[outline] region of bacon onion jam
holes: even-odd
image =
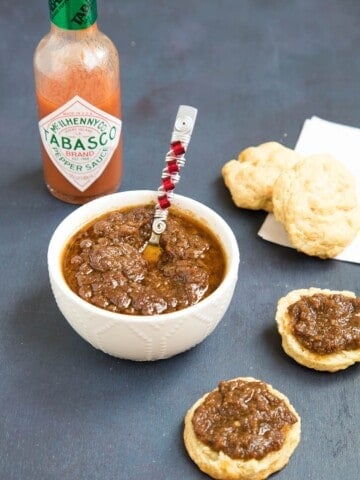
[[[268,453],[280,450],[285,441],[288,428],[298,421],[296,417],[290,410],[284,400],[273,394],[265,383],[257,380],[247,381],[240,379],[220,382],[218,388],[208,394],[203,402],[198,406],[193,415],[192,420],[193,429],[197,438],[213,450],[219,452],[221,451],[233,459],[249,460],[254,459],[258,460],[264,458]]]
[[[292,333],[296,338],[304,347],[313,352],[319,354],[330,354],[348,350],[352,350],[360,348],[360,298],[352,298],[339,293],[327,295],[320,293],[309,296],[302,296],[299,300],[288,307],[288,313],[290,317],[290,326]]]
[[[141,254],[141,249],[150,236],[154,205],[144,205],[106,213],[83,228],[72,238],[64,250],[63,259],[63,273],[66,281],[72,290],[83,299],[93,305],[110,311],[132,315],[150,315],[167,313],[182,309],[197,303],[210,294],[219,286],[225,274],[226,260],[222,247],[214,234],[203,224],[182,211],[170,208],[166,231],[162,234],[160,243],[163,253],[158,262],[154,264],[146,261]]]

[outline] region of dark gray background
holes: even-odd
[[[177,193],[191,196],[215,209],[229,222],[237,237],[241,253],[239,279],[233,301],[221,324],[207,340],[189,352],[168,360],[151,363],[135,363],[112,358],[92,348],[71,329],[57,309],[49,287],[46,262],[47,244],[56,225],[75,208],[50,197],[43,184],[33,86],[32,57],[36,44],[49,28],[47,1],[0,0],[0,129],[1,133],[0,218],[1,237],[0,342],[0,478],[6,480],[60,479],[69,480],[206,479],[184,452],[182,440],[183,417],[190,404],[223,379],[249,375],[262,379],[287,394],[302,418],[302,440],[288,466],[273,478],[279,479],[354,480],[359,478],[359,366],[336,374],[318,373],[302,367],[283,354],[273,318],[277,300],[291,289],[313,286],[360,291],[360,265],[315,259],[263,241],[256,235],[266,214],[236,209],[221,179],[221,166],[245,147],[273,139],[293,148],[305,118],[312,115],[354,126],[360,126],[360,0],[151,0],[99,0],[99,25],[120,49],[122,72],[124,135],[124,176],[121,190],[157,188],[177,107],[181,102],[196,106],[200,111]]]

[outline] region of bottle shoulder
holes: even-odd
[[[56,73],[57,70],[62,70],[76,67],[79,69],[90,71],[95,68],[101,68],[106,70],[119,68],[119,58],[117,48],[109,37],[101,31],[97,29],[88,33],[83,31],[55,29],[52,28],[50,32],[43,37],[38,44],[34,53],[34,70],[44,74]]]
[[[120,95],[120,73],[118,52],[112,41],[103,33],[95,28],[84,31],[73,31],[63,30],[52,26],[51,30],[39,43],[34,54],[34,73],[35,87],[37,95],[47,99],[53,106],[62,104],[78,95],[94,105],[103,105],[107,100],[115,95]]]

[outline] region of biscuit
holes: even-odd
[[[249,147],[239,153],[238,160],[231,160],[224,165],[222,169],[222,173],[225,184],[229,190],[235,204],[239,207],[256,210],[262,209],[270,212],[273,210],[272,199],[272,193],[273,185],[279,174],[285,169],[293,165],[302,157],[292,150],[276,142],[267,142],[255,147]]]
[[[240,377],[226,382],[220,382],[219,387],[212,392],[206,394],[196,402],[188,411],[185,416],[184,441],[187,452],[199,469],[215,479],[224,480],[263,480],[273,473],[283,468],[288,462],[300,440],[301,430],[301,421],[300,417],[285,395],[276,390],[270,385],[250,377]],[[221,383],[227,384],[239,381],[248,384],[253,393],[246,401],[258,401],[257,405],[260,405],[261,397],[257,396],[256,390],[252,385],[262,384],[270,396],[283,407],[291,418],[291,422],[284,424],[278,433],[282,436],[282,441],[278,443],[277,450],[268,451],[262,458],[232,458],[222,450],[215,450],[201,440],[195,432],[193,422],[194,415],[199,407],[215,392],[219,392]],[[265,420],[260,420],[254,424],[246,413],[247,403],[244,409],[239,407],[239,415],[230,414],[232,419],[237,418],[241,420],[234,420],[234,425],[239,424],[247,425],[247,432],[243,437],[250,437],[255,445],[259,448],[259,437],[265,440],[262,445],[265,449],[269,438],[268,435],[269,431],[265,432],[269,427]],[[222,422],[221,413],[225,412],[223,408],[216,410],[218,419],[220,414],[220,423]],[[261,412],[260,419],[265,411],[259,406]],[[265,399],[264,404],[269,404]]]
[[[302,159],[293,166],[280,174],[274,185],[273,192],[273,204],[275,218],[283,224],[292,245],[298,250],[309,255],[324,258],[336,257],[356,236],[360,227],[360,205],[357,195],[355,179],[342,163],[328,155],[315,155]]]
[[[282,339],[282,346],[286,354],[302,365],[317,370],[322,371],[335,372],[344,369],[357,362],[360,362],[360,348],[356,348],[352,350],[342,350],[329,353],[318,353],[310,349],[294,335],[291,325],[291,318],[289,314],[288,308],[303,297],[309,297],[317,294],[330,295],[339,294],[353,299],[357,297],[353,292],[347,291],[334,291],[326,289],[313,288],[293,290],[279,300],[277,306],[275,318],[276,319],[278,331]]]

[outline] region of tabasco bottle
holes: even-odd
[[[50,32],[39,42],[34,55],[34,72],[43,165],[45,182],[52,195],[68,203],[81,204],[105,194],[115,192],[120,185],[122,170],[121,102],[118,52],[111,40],[97,28],[97,0],[49,0],[51,27]]]

